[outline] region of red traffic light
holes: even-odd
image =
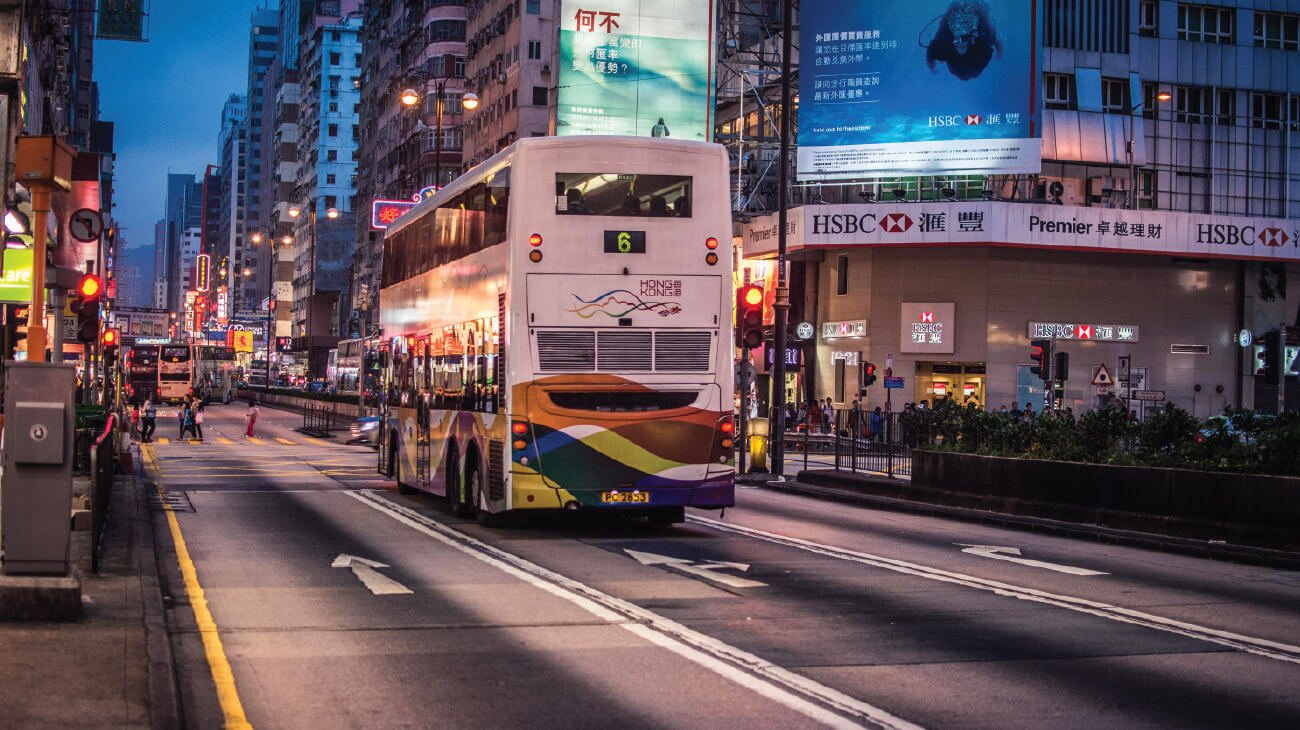
[[[84,300],[89,300],[97,298],[102,291],[102,283],[99,277],[92,274],[85,274],[78,287],[78,292]]]
[[[106,347],[117,345],[119,340],[119,335],[117,329],[105,329],[101,336],[101,344]]]
[[[764,316],[763,309],[764,293],[762,287],[754,284],[748,284],[737,290],[736,319],[736,346],[751,349],[759,347],[762,343],[763,337],[762,329]]]

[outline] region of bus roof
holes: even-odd
[[[555,148],[559,149],[574,148],[584,149],[601,144],[615,144],[623,146],[652,148],[656,150],[670,149],[675,151],[701,153],[707,151],[723,149],[721,145],[709,142],[635,136],[603,135],[574,135],[568,136],[530,137],[519,139],[506,148],[462,174],[434,195],[420,202],[397,218],[385,231],[385,236],[398,232],[429,209],[436,207],[450,197],[458,194],[467,189],[484,174],[499,167],[518,150],[542,149]]]

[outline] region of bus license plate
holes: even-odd
[[[600,497],[600,503],[623,504],[649,503],[649,492],[633,491],[626,492],[615,491],[611,492],[601,492]]]

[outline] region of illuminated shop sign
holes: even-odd
[[[832,362],[843,361],[846,366],[858,366],[860,358],[860,353],[856,351],[832,351],[831,356]]]
[[[955,303],[908,303],[904,302],[901,307],[901,350],[906,353],[940,353],[949,354],[954,352]]]
[[[830,339],[852,337],[865,337],[867,324],[865,320],[852,320],[850,321],[840,321],[824,322],[822,325],[822,335],[823,339]]]
[[[415,206],[416,202],[408,200],[373,200],[372,205],[372,216],[371,227],[376,230],[385,230],[404,213]]]
[[[1051,338],[1066,340],[1087,340],[1103,342],[1138,342],[1140,331],[1138,325],[1115,324],[1041,322],[1028,322],[1027,334],[1030,339]]]

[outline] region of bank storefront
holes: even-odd
[[[803,313],[817,335],[802,344],[804,397],[830,398],[837,403],[852,403],[867,362],[874,363],[881,380],[867,390],[864,406],[885,405],[884,368],[892,356],[894,381],[892,404],[949,399],[995,408],[1030,402],[1040,409],[1045,395],[1042,381],[1030,372],[1029,340],[1052,337],[1069,358],[1069,373],[1060,398],[1077,411],[1093,408],[1109,397],[1129,397],[1138,390],[1146,400],[1129,399],[1134,410],[1157,406],[1163,398],[1205,417],[1235,404],[1277,410],[1279,389],[1256,375],[1256,344],[1266,332],[1296,325],[1300,290],[1300,221],[997,202],[804,206],[790,211],[789,245],[794,299],[806,302]],[[767,262],[776,254],[775,215],[745,225],[742,252],[747,261]],[[1293,372],[1287,388],[1300,390]],[[1294,346],[1286,364],[1294,369]]]

